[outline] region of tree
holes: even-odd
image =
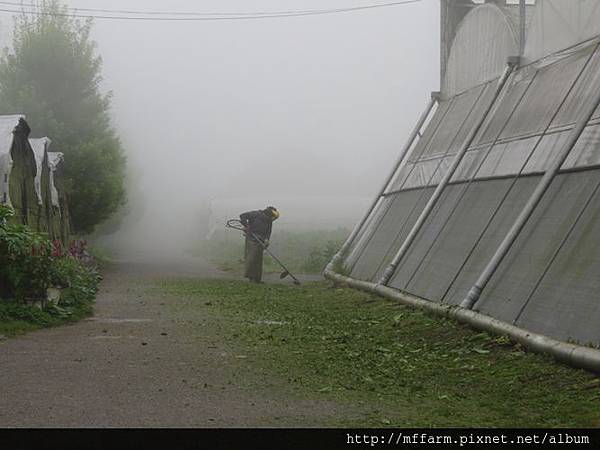
[[[32,128],[32,136],[48,136],[53,140],[53,150],[65,152],[65,175],[69,192],[70,208],[74,227],[77,232],[89,233],[98,224],[115,212],[125,201],[125,159],[120,141],[111,125],[109,113],[111,94],[103,94],[100,89],[102,59],[96,53],[96,46],[90,35],[92,24],[91,19],[84,20],[68,17],[66,7],[57,0],[41,3],[42,14],[31,16],[24,12],[16,19],[12,50],[6,50],[0,60],[0,114],[24,113]]]

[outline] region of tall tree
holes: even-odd
[[[12,50],[5,50],[0,62],[0,114],[24,113],[33,130],[31,135],[51,137],[55,151],[65,152],[65,173],[69,190],[70,208],[76,232],[92,232],[94,227],[114,213],[125,200],[124,178],[125,174],[125,159],[120,142],[111,124],[109,113],[111,94],[103,94],[100,88],[102,59],[96,52],[96,45],[90,36],[92,21],[69,17],[65,6],[56,0],[41,3],[42,14],[34,15],[23,13],[16,19]]]

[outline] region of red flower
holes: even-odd
[[[60,240],[56,239],[52,242],[52,256],[55,257],[61,257],[63,256],[62,245]]]

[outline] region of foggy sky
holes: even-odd
[[[232,197],[264,198],[267,205],[270,195],[316,195],[370,197],[375,193],[427,101],[431,91],[439,88],[439,1],[425,0],[421,3],[344,14],[226,22],[175,22],[95,21],[93,35],[103,59],[104,90],[113,90],[113,122],[124,143],[135,186],[130,195],[131,203],[144,203],[144,222],[162,223],[165,216],[187,220],[203,201]],[[69,0],[72,7],[194,11],[239,11],[326,8],[370,4],[378,1],[304,0],[222,0],[218,1],[96,0]]]

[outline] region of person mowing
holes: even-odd
[[[280,216],[278,211],[274,206],[269,206],[262,210],[250,211],[240,214],[240,221],[243,225],[245,229],[245,277],[254,282],[258,283],[262,283],[263,261],[263,254],[264,250],[263,246],[256,238],[260,239],[266,248],[268,246],[272,230],[272,223]]]

